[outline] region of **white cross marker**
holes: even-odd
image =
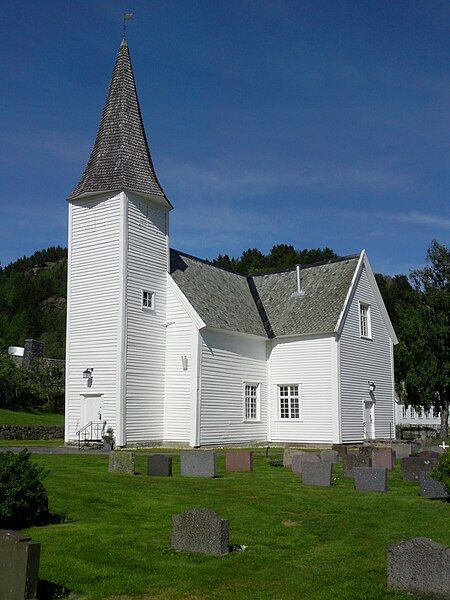
[[[438,446],[444,449],[445,450],[450,447],[450,446],[446,445],[445,440],[444,442],[443,440],[442,445]]]

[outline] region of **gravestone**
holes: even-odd
[[[449,599],[450,581],[450,549],[428,538],[418,537],[390,546],[387,552],[387,587],[415,594],[420,594],[436,598]]]
[[[304,452],[293,456],[292,461],[291,469],[294,474],[298,475],[302,473],[303,465],[304,463],[311,462],[317,463],[321,461],[318,456],[313,453]]]
[[[425,450],[423,450],[419,452],[418,457],[429,459],[434,459],[438,460],[440,458],[440,454],[439,453],[429,449]]]
[[[429,447],[426,450],[434,452],[440,455],[444,453],[444,448],[441,446],[434,445]]]
[[[339,455],[337,451],[335,450],[324,450],[320,452],[320,457],[323,462],[327,462],[336,463],[338,462]]]
[[[332,446],[332,450],[337,451],[340,459],[342,459],[343,456],[347,454],[348,448],[346,445],[342,444],[333,444]]]
[[[304,485],[312,485],[326,487],[331,487],[332,471],[332,462],[314,462],[308,461],[302,463],[302,481]]]
[[[390,448],[374,448],[372,454],[372,466],[375,467],[386,468],[390,470],[394,469],[395,465],[395,455],[394,451]]]
[[[226,452],[226,471],[233,472],[249,472],[253,470],[253,453],[249,451],[237,451],[233,452]]]
[[[172,476],[172,457],[164,455],[156,454],[154,455],[149,455],[147,462],[147,476],[161,476],[168,477]]]
[[[218,515],[213,510],[202,508],[204,509],[197,509],[189,510],[181,514],[172,516],[172,528],[171,545],[172,549],[177,551],[192,552],[220,555],[228,552],[229,522]]]
[[[40,543],[32,541],[29,537],[23,536],[14,531],[4,530],[0,532],[0,596],[1,600],[33,600],[36,596],[39,570],[40,554]]]
[[[355,485],[355,489],[359,491],[382,492],[388,492],[387,483],[387,468],[381,467],[355,467],[353,470]]]
[[[129,474],[134,475],[135,471],[135,453],[130,452],[126,451],[113,451],[109,453],[109,472],[114,473],[118,473]]]
[[[283,466],[287,467],[291,467],[292,463],[293,457],[305,453],[304,451],[294,448],[287,448],[284,450],[283,457]]]
[[[374,448],[372,445],[363,445],[365,446],[360,446],[358,449],[358,453],[361,455],[365,456],[370,459],[372,459],[372,456]]]
[[[181,476],[190,477],[194,477],[211,478],[216,477],[216,454],[212,451],[198,451],[195,450],[191,451],[185,451],[180,453],[180,472]]]
[[[353,469],[356,467],[371,467],[372,463],[372,458],[365,453],[358,453],[347,454],[343,458],[343,476],[349,478],[353,476]]]
[[[406,457],[401,460],[401,468],[403,480],[408,481],[418,481],[421,472],[428,472],[434,467],[437,462],[436,458],[432,459],[427,459],[426,457],[418,456],[411,457]]]
[[[420,490],[420,496],[431,499],[441,499],[448,500],[450,497],[443,483],[434,479],[430,476],[428,472],[422,471],[419,476]]]
[[[396,460],[400,460],[403,458],[409,457],[412,453],[412,445],[410,444],[395,443],[391,445],[392,450],[394,451],[396,456]]]

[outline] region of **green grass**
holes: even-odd
[[[64,444],[62,439],[50,440],[0,440],[0,447],[31,447],[44,447],[63,446]]]
[[[255,472],[235,474],[225,473],[223,453],[218,460],[221,477],[214,479],[192,479],[179,477],[178,457],[174,461],[174,476],[170,478],[151,478],[107,473],[108,456],[35,456],[34,460],[50,470],[46,483],[52,511],[67,514],[67,523],[27,529],[32,538],[42,542],[40,575],[43,579],[62,585],[91,600],[142,598],[155,600],[252,599],[283,600],[296,599],[341,600],[407,600],[410,596],[386,590],[386,550],[390,544],[416,536],[425,536],[445,544],[450,542],[448,505],[419,498],[417,484],[403,481],[398,471],[389,474],[390,493],[384,494],[355,492],[351,480],[343,479],[341,466],[336,467],[336,480],[332,488],[305,487],[288,469],[268,467],[261,451],[255,454]],[[230,543],[248,545],[246,552],[217,557],[173,552],[170,548],[171,515],[194,507],[211,507],[230,522]],[[145,473],[145,456],[138,454],[137,459],[138,472]],[[282,455],[272,451],[272,459]]]
[[[13,411],[4,409],[0,409],[0,425],[50,425],[64,425],[64,415],[45,412],[35,412]]]

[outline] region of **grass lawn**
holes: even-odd
[[[426,536],[445,544],[450,543],[449,505],[418,497],[418,484],[402,481],[399,471],[389,474],[390,493],[384,494],[355,492],[351,480],[343,479],[341,466],[336,467],[336,480],[332,489],[306,487],[287,469],[267,466],[262,452],[256,452],[254,473],[225,474],[223,452],[218,461],[221,477],[214,479],[180,478],[178,459],[174,460],[174,477],[168,478],[107,474],[108,456],[35,456],[34,460],[50,470],[46,483],[52,512],[66,513],[67,523],[27,529],[32,538],[42,542],[40,578],[68,588],[91,600],[143,598],[150,600],[255,599],[283,600],[287,599],[360,600],[406,599],[411,596],[386,590],[386,551],[389,544],[416,536]],[[220,557],[175,553],[170,548],[171,515],[195,507],[211,507],[230,522],[230,543],[247,545],[249,549]],[[145,456],[138,454],[137,460],[138,471],[145,473]]]
[[[3,425],[7,424],[8,425],[64,425],[64,415],[44,412],[34,412],[12,411],[4,409],[0,409],[0,424]]]

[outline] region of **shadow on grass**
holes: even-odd
[[[37,593],[37,600],[55,600],[60,599],[69,598],[71,591],[63,586],[44,580],[39,579]]]

